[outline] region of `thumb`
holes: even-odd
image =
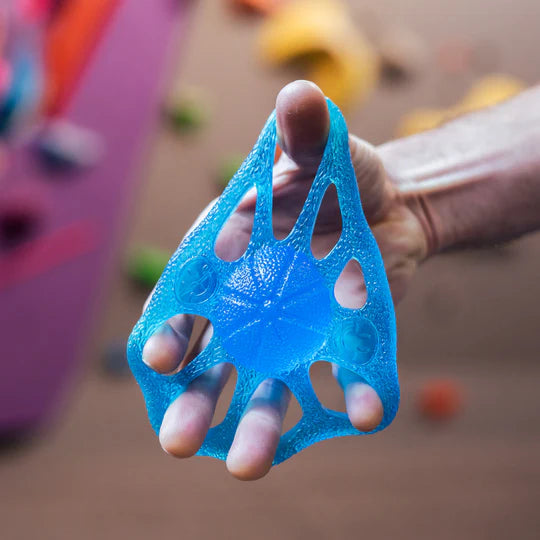
[[[316,171],[322,157],[325,147],[330,125],[329,113],[324,94],[314,83],[303,80],[297,80],[284,87],[279,93],[276,100],[276,118],[279,144],[284,153],[306,172]]]
[[[298,80],[287,85],[278,94],[276,102],[276,117],[279,143],[284,153],[300,167],[304,173],[316,173],[325,148],[330,125],[329,113],[324,94],[316,84],[303,80]],[[386,213],[393,197],[392,186],[387,180],[385,170],[373,146],[358,137],[350,135],[350,152],[366,217],[372,223],[379,221]]]

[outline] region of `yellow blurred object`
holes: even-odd
[[[348,11],[340,2],[327,0],[299,0],[288,3],[268,18],[262,28],[259,40],[259,52],[263,61],[275,66],[303,59],[309,66],[307,77],[320,86],[326,95],[342,108],[346,108],[365,99],[377,84],[379,73],[379,65],[377,56],[368,42],[354,25]]]
[[[470,112],[494,105],[512,97],[524,89],[525,85],[520,80],[506,75],[496,74],[484,77],[476,82],[462,100],[456,106],[446,109],[417,109],[405,115],[400,122],[397,130],[398,136],[407,136],[438,127],[439,125],[456,117]]]
[[[474,84],[469,92],[462,101],[462,107],[464,111],[469,111],[494,105],[511,97],[522,91],[525,87],[524,83],[516,78],[504,75],[496,75],[498,74],[484,77]]]
[[[447,111],[438,109],[416,109],[408,113],[402,117],[397,130],[398,136],[403,137],[412,135],[438,127],[441,124],[447,119]]]

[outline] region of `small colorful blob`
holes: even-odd
[[[451,419],[457,415],[461,409],[463,404],[463,393],[461,385],[454,379],[433,379],[425,382],[419,393],[417,405],[420,413],[424,418],[434,421],[446,421]]]

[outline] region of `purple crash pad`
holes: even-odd
[[[48,190],[52,205],[39,236],[25,246],[26,252],[0,254],[0,275],[11,279],[0,291],[0,434],[35,426],[50,416],[77,364],[103,279],[118,244],[121,216],[125,215],[138,175],[136,169],[142,145],[158,116],[160,88],[172,39],[187,13],[184,2],[169,0],[127,0],[120,3],[96,49],[65,115],[68,120],[99,133],[105,144],[105,157],[96,168],[84,172],[66,173],[58,178],[40,168],[30,147],[18,149],[0,186],[0,193],[14,183]],[[40,271],[27,271],[29,263]]]

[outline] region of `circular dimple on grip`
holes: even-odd
[[[239,364],[263,373],[278,373],[288,371],[300,365],[309,363],[313,353],[319,349],[325,341],[331,317],[330,293],[323,278],[309,257],[288,247],[263,247],[252,258],[241,260],[224,285],[220,308],[213,321],[216,334],[220,337],[224,348]]]
[[[215,292],[217,285],[217,275],[211,263],[206,259],[202,257],[198,257],[189,260],[178,269],[176,277],[175,288],[175,294],[180,302],[186,304],[199,304],[208,300]]]
[[[359,317],[354,319],[347,319],[339,326],[335,336],[334,342],[338,350],[342,353],[343,357],[359,365],[363,365],[369,363],[374,356],[378,343],[378,337],[377,330],[371,322],[363,317]]]

